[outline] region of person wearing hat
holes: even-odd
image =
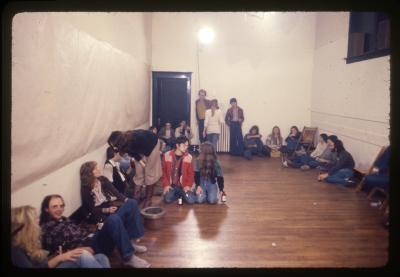
[[[244,120],[244,116],[243,109],[238,106],[236,98],[231,98],[230,100],[231,108],[229,108],[226,114],[225,119],[226,124],[230,127],[230,154],[239,156],[243,155],[244,148],[244,144],[241,126]]]

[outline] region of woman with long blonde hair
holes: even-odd
[[[218,201],[218,189],[219,187],[220,194],[224,193],[224,180],[222,170],[220,163],[217,158],[213,144],[209,142],[205,142],[200,145],[200,154],[198,159],[195,163],[195,176],[197,203],[203,203],[206,201],[210,204],[216,204]]]
[[[15,266],[27,268],[79,268],[97,268],[110,267],[109,265],[108,258],[102,254],[98,254],[98,258],[102,261],[102,264],[89,252],[81,248],[77,248],[57,255],[50,258],[48,256],[48,251],[42,249],[41,242],[41,231],[38,220],[36,209],[30,206],[22,206],[11,209],[12,235],[12,261]]]

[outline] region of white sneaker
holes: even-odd
[[[288,167],[288,164],[286,160],[282,163],[283,167]]]
[[[135,251],[135,253],[143,253],[147,251],[147,248],[145,246],[139,245],[133,242],[131,242],[132,245]]]
[[[380,201],[376,201],[378,202],[371,202],[370,205],[372,207],[378,207],[382,205],[382,202]]]
[[[310,168],[311,167],[307,165],[303,165],[299,168],[301,168],[301,170],[309,170]]]
[[[131,255],[133,256],[128,261],[124,262],[124,266],[125,265],[136,268],[148,268],[150,267],[150,263],[149,263],[143,259],[140,258],[135,255]]]

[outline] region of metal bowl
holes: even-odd
[[[164,208],[151,206],[152,207],[147,207],[141,210],[141,213],[144,219],[144,223],[145,227],[149,229],[156,230],[162,228],[164,223],[164,217],[166,212]]]

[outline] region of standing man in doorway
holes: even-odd
[[[238,106],[236,98],[231,98],[230,100],[231,108],[229,108],[226,114],[225,121],[228,126],[230,126],[230,154],[232,155],[243,156],[244,146],[242,131],[241,127],[244,120],[244,116],[243,109]]]
[[[205,137],[203,136],[205,113],[208,108],[209,110],[211,105],[210,100],[206,99],[206,94],[207,94],[206,90],[202,89],[200,89],[198,93],[199,97],[196,101],[195,103],[196,107],[196,116],[198,124],[198,131],[200,143],[202,143],[205,141]]]

